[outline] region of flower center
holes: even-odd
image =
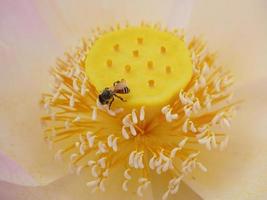
[[[113,82],[118,80],[125,79],[130,90],[130,93],[124,96],[128,101],[122,105],[128,107],[144,105],[146,106],[161,105],[166,103],[191,80],[192,72],[192,64],[189,52],[183,40],[173,33],[156,29],[152,27],[130,27],[106,33],[97,39],[87,55],[86,64],[86,73],[92,82],[96,87],[98,91],[102,91],[104,88],[112,86]],[[119,100],[114,103],[121,103]]]
[[[183,34],[163,30],[156,26],[141,25],[140,27],[113,27],[111,32],[101,33],[100,37],[95,40],[84,40],[74,53],[65,53],[65,58],[57,60],[57,65],[50,71],[55,80],[52,92],[44,94],[41,102],[46,113],[42,118],[44,126],[44,139],[57,150],[54,158],[69,160],[70,169],[80,174],[82,170],[91,172],[92,176],[86,184],[93,190],[105,191],[105,185],[113,184],[114,179],[123,178],[120,183],[123,191],[134,189],[139,196],[143,196],[144,191],[152,181],[153,172],[159,174],[170,173],[172,177],[166,187],[167,191],[161,197],[165,200],[169,194],[177,193],[181,179],[197,167],[206,173],[206,168],[199,160],[199,155],[205,145],[208,150],[219,148],[223,149],[227,145],[229,137],[224,133],[224,127],[229,127],[238,102],[229,103],[232,94],[230,89],[233,83],[232,75],[216,64],[214,54],[208,52],[201,40],[194,38],[186,45],[183,39]],[[117,167],[123,168],[119,175],[112,175]],[[118,98],[110,108],[114,97]],[[134,183],[138,183],[135,188]]]

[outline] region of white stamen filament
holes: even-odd
[[[118,150],[118,144],[117,146],[118,137],[117,137],[113,140],[112,144],[112,148],[114,152],[117,152]]]
[[[79,122],[81,118],[80,118],[79,114],[78,117],[77,115],[73,121],[74,122]]]
[[[92,180],[94,181],[87,182],[86,186],[87,185],[89,187],[96,187],[98,185],[99,181],[100,180]]]
[[[98,177],[97,168],[96,170],[97,166],[98,165],[93,165],[91,169],[91,173],[93,177]]]
[[[129,168],[125,170],[124,173],[124,177],[128,180],[130,180],[132,178],[129,174],[130,170],[130,168]]]
[[[76,171],[76,174],[79,175],[80,175],[82,170],[83,170],[85,166],[81,165],[79,166],[78,167]]]
[[[105,177],[108,177],[109,173],[109,169],[107,169],[101,174]]]
[[[154,154],[152,158],[150,159],[149,164],[150,169],[154,170],[156,166],[155,165],[155,160],[157,156]]]
[[[181,147],[177,147],[173,148],[170,154],[170,157],[171,159],[174,158],[177,152],[177,151],[181,150]]]
[[[122,135],[124,139],[128,140],[129,138],[129,136],[125,128],[125,126],[123,126],[122,129]]]
[[[92,165],[96,164],[96,161],[92,160],[90,160],[87,162],[88,166],[92,166]]]
[[[107,151],[106,145],[100,141],[99,140],[98,145],[99,151],[102,153],[106,153]]]
[[[93,147],[96,136],[92,136],[88,139],[89,147],[92,148]]]
[[[207,172],[207,168],[202,164],[203,163],[197,162],[197,166],[204,172]]]
[[[122,189],[126,192],[128,191],[128,180],[125,180],[122,185]]]
[[[167,106],[164,106],[161,110],[162,113],[165,114],[170,110],[170,105],[165,105]]]
[[[104,169],[105,167],[106,169],[106,159],[108,158],[105,157],[100,158],[98,161],[98,165],[99,163],[100,167]]]
[[[112,134],[108,136],[107,141],[108,146],[111,147],[114,145],[112,143],[114,135]]]
[[[132,121],[135,125],[136,124],[138,123],[137,114],[136,116],[136,111],[134,108],[132,111],[131,117],[132,115]]]
[[[142,106],[140,110],[140,116],[139,117],[140,121],[143,121],[145,118],[145,113],[144,106]]]
[[[129,127],[131,124],[130,118],[131,114],[129,114],[125,116],[122,120],[122,122],[125,127]]]
[[[62,157],[63,149],[59,149],[56,153],[55,156],[55,160],[62,160]]]
[[[92,109],[93,109],[92,114],[91,120],[92,119],[94,121],[96,121],[97,117],[97,108],[93,106]]]
[[[137,193],[139,197],[142,197],[143,195],[143,186],[139,186],[137,189]]]
[[[73,87],[74,91],[78,92],[79,90],[78,84],[77,83],[77,79],[75,78],[73,78]]]
[[[129,163],[128,161],[129,165],[129,166],[134,167],[134,158],[137,151],[132,151],[129,156]]]
[[[137,134],[137,133],[133,125],[130,125],[130,131],[133,136],[136,136]]]
[[[166,191],[162,197],[162,200],[167,200],[170,190]]]
[[[73,108],[75,103],[74,94],[72,94],[69,98],[69,105],[72,109]]]
[[[178,147],[183,148],[186,143],[188,139],[188,137],[184,138],[180,143],[179,141]]]
[[[100,191],[105,192],[104,179],[102,179],[99,184],[99,187]]]

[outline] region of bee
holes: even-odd
[[[114,97],[119,98],[121,101],[126,102],[126,100],[116,94],[126,94],[130,92],[130,90],[127,86],[126,82],[123,78],[121,81],[118,81],[114,82],[112,87],[108,87],[104,89],[100,95],[98,96],[99,102],[103,105],[109,105],[109,109],[110,109],[112,104],[114,100]]]

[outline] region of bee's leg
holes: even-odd
[[[113,87],[114,86],[119,83],[120,83],[120,81],[116,81],[113,83]]]
[[[115,94],[113,95],[121,100],[121,101],[125,102],[128,101],[119,96]]]
[[[111,101],[109,103],[109,111],[114,100],[114,96]]]

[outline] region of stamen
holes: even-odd
[[[125,128],[125,126],[123,126],[122,129],[122,133],[123,139],[124,137],[127,141],[129,138],[129,136]]]
[[[145,115],[144,106],[142,106],[140,110],[140,118],[139,116],[140,121],[143,121],[145,117]]]
[[[136,123],[137,125],[138,121],[136,113],[136,110],[134,109],[133,108],[132,113],[131,117],[132,115],[132,120],[135,125]]]
[[[221,127],[230,127],[236,103],[228,105],[231,95],[230,89],[234,80],[230,73],[224,71],[222,67],[217,67],[213,54],[207,54],[203,44],[199,39],[192,39],[186,47],[189,52],[176,54],[167,42],[152,49],[150,39],[147,35],[139,33],[134,38],[130,38],[129,44],[124,42],[120,37],[116,43],[105,44],[101,50],[104,56],[100,62],[88,62],[94,41],[85,40],[81,46],[71,53],[66,53],[64,59],[57,59],[57,66],[51,71],[54,81],[50,94],[44,94],[41,103],[46,112],[41,121],[48,126],[44,128],[44,138],[50,146],[56,148],[55,159],[60,160],[64,157],[69,158],[69,169],[79,175],[87,168],[96,179],[87,182],[87,186],[92,188],[93,192],[97,190],[105,191],[105,181],[114,168],[127,164],[123,175],[125,179],[121,184],[122,190],[128,191],[130,179],[139,184],[135,188],[137,196],[143,196],[145,190],[151,182],[148,178],[153,169],[157,174],[168,173],[176,175],[169,180],[167,191],[163,194],[162,198],[167,199],[168,195],[177,193],[182,178],[194,169],[198,168],[205,173],[208,169],[198,160],[201,146],[205,146],[209,150],[217,148],[225,149],[230,137],[223,133]],[[174,73],[181,74],[180,68],[185,66],[179,66],[175,65],[182,55],[187,55],[194,73],[190,73],[191,79],[183,84],[183,89],[177,87],[173,94],[180,91],[177,95],[170,99],[165,98],[170,88],[162,89],[162,80],[154,74],[161,72],[171,80]],[[144,106],[134,109],[132,104],[143,105],[142,101],[143,97],[136,103],[135,94],[136,80],[133,76],[141,73],[140,68],[136,66],[136,62],[143,66],[148,75],[144,83],[146,87],[138,89],[146,91],[148,96],[157,92],[164,97],[165,106],[160,109],[156,106],[152,108],[145,108],[151,112],[145,113]],[[124,96],[128,103],[116,102],[111,110],[107,104],[103,105],[99,102],[99,92],[106,87],[112,87],[112,82],[123,79],[127,80],[131,92]],[[103,82],[95,79],[103,74],[101,69],[110,71],[110,77],[103,77]],[[98,28],[94,39],[99,39],[105,31]],[[177,31],[177,38],[185,43],[183,31]],[[126,76],[116,78],[113,73],[119,69]],[[114,27],[111,31],[129,31],[126,27]],[[169,34],[167,29],[157,25],[155,31],[165,31],[164,34]],[[92,69],[97,69],[94,77],[87,73]],[[144,31],[152,27],[143,23]],[[148,56],[154,53],[159,55],[156,59]],[[125,62],[127,56],[132,59]],[[121,126],[121,133],[117,132]],[[115,107],[119,104],[123,107]],[[109,78],[115,77],[114,81]],[[155,104],[154,99],[151,105]],[[169,86],[174,86],[174,82]]]
[[[122,185],[122,187],[123,191],[127,192],[128,190],[128,180],[125,180]]]
[[[131,134],[134,136],[138,135],[137,134],[137,133],[134,126],[132,125],[130,125],[130,128],[129,126]]]
[[[124,172],[124,176],[127,180],[131,180],[132,178],[129,174],[130,168],[126,169]]]

